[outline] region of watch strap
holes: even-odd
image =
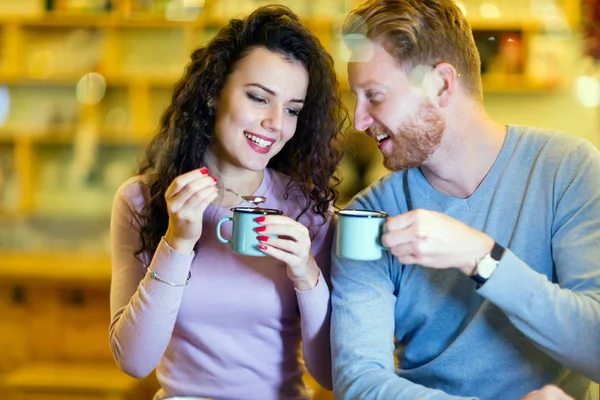
[[[490,253],[491,258],[499,262],[502,258],[504,254],[505,250],[505,248],[501,246],[496,242],[494,242],[494,245]]]
[[[478,285],[478,288],[482,285],[487,281],[487,279],[476,273],[474,275],[470,276],[471,279],[475,281]]]

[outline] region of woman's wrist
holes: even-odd
[[[317,286],[320,275],[320,270],[314,261],[313,261],[306,274],[304,277],[294,280],[294,287],[298,290],[303,291],[312,289]]]
[[[183,239],[179,239],[173,236],[169,229],[166,234],[162,237],[167,243],[175,252],[188,255],[193,253],[195,242]]]

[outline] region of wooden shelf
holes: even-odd
[[[228,23],[232,17],[213,15],[203,11],[195,20],[166,20],[163,15],[152,13],[134,13],[127,17],[114,13],[99,13],[45,13],[34,16],[0,16],[0,25],[21,25],[31,27],[136,27],[155,28],[188,27],[200,28],[209,27],[220,28]],[[535,18],[523,20],[509,20],[501,18],[496,19],[468,18],[469,23],[473,30],[506,30],[539,31],[545,26],[542,19]],[[306,16],[301,18],[303,22],[312,28],[322,31],[339,28],[343,20],[342,16],[334,18],[315,16]]]
[[[48,78],[41,79],[24,76],[20,76],[12,74],[0,74],[0,83],[12,85],[35,86],[75,86],[83,76],[93,71],[82,71],[81,73],[59,74],[54,75]],[[116,80],[107,81],[107,85],[116,86],[123,86],[127,84],[127,81],[115,79]]]
[[[0,17],[0,24],[9,25],[16,24],[28,27],[99,27],[108,26],[111,19],[108,15],[97,13],[99,14],[69,14],[46,13],[35,16],[15,17]]]
[[[554,90],[558,87],[558,82],[550,81],[545,82],[532,80],[531,78],[524,74],[491,74],[485,75],[482,76],[482,81],[484,93],[522,93],[545,92]]]
[[[54,13],[50,12],[34,16],[0,16],[0,25],[19,25],[29,27],[97,27],[101,28],[116,27],[168,28],[173,27],[203,27],[205,22],[203,17],[197,19],[193,21],[170,21],[152,14],[143,13],[139,14],[135,14],[130,18],[125,18],[121,16],[109,13]]]
[[[4,385],[10,390],[24,394],[38,392],[61,393],[71,398],[69,394],[78,395],[84,393],[94,398],[98,395],[103,395],[102,398],[125,398],[125,394],[132,391],[140,381],[125,374],[113,363],[95,363],[91,361],[86,363],[75,363],[71,362],[37,363],[26,365],[7,375],[3,380]]]
[[[215,1],[227,1],[225,0],[207,0],[203,8],[193,20],[168,20],[162,12],[139,11],[128,12],[123,10],[114,10],[109,12],[99,11],[79,12],[75,11],[71,12],[51,11],[28,16],[16,16],[8,15],[0,16],[0,25],[17,25],[47,27],[57,26],[72,27],[82,26],[89,27],[143,27],[156,28],[184,26],[189,27],[223,27],[232,16],[215,15],[212,11]],[[527,18],[484,18],[477,14],[467,13],[467,19],[473,29],[492,30],[515,30],[538,31],[545,25],[541,16],[531,16]],[[330,29],[338,26],[344,17],[344,12],[335,17],[324,17],[317,15],[301,15],[302,21],[314,28]],[[558,6],[564,13],[566,20],[572,27],[577,25],[579,21],[579,0],[562,0]]]
[[[165,75],[161,76],[155,75],[109,75],[107,77],[107,85],[116,85],[118,86],[136,84],[142,84],[150,86],[148,87],[170,88],[180,79],[181,75]],[[182,75],[183,73],[183,65],[182,67]]]
[[[75,252],[64,253],[48,252],[39,253],[17,252],[4,252],[0,253],[0,280],[20,281],[48,283],[80,283],[95,284],[103,286],[109,283],[111,278],[111,258],[109,254],[84,252],[79,253]]]
[[[468,19],[470,25],[472,30],[485,31],[513,31],[534,32],[538,32],[543,29],[543,22],[540,20],[514,21],[499,19]]]
[[[112,26],[125,27],[136,27],[159,28],[180,27],[201,28],[205,26],[206,22],[206,14],[202,13],[194,20],[166,20],[163,15],[155,13],[137,12],[129,15],[127,18],[123,17],[115,17],[112,21]]]
[[[26,76],[20,76],[8,73],[0,73],[0,83],[12,85],[41,86],[75,86],[83,76],[91,72],[98,72],[96,71],[82,71],[79,73],[61,74],[57,74],[45,79],[39,79]],[[107,87],[122,87],[141,83],[146,84],[151,87],[168,88],[172,87],[178,80],[181,76],[154,76],[132,75],[103,74],[99,72],[105,78]]]
[[[77,126],[64,125],[45,128],[25,127],[27,126],[16,127],[0,128],[0,143],[12,143],[20,141],[26,141],[32,144],[72,144],[77,134]],[[98,142],[103,145],[138,146],[144,145],[148,142],[147,138],[151,135],[152,132],[145,130],[133,128],[113,129],[115,128],[100,128],[99,133]],[[131,132],[130,136],[123,136],[124,131]]]

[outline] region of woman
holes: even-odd
[[[225,399],[304,399],[310,397],[302,380],[304,368],[299,358],[301,350],[309,372],[324,388],[331,388],[329,335],[329,262],[332,236],[331,211],[339,181],[335,173],[342,154],[336,141],[346,120],[331,59],[316,38],[300,24],[297,17],[286,7],[270,6],[260,8],[243,20],[232,20],[208,44],[194,51],[182,79],[176,84],[170,105],[162,116],[160,130],[147,149],[139,174],[122,185],[115,198],[111,223],[113,258],[110,340],[112,352],[122,371],[141,378],[156,368],[161,387],[156,400],[180,395]],[[262,207],[283,210],[283,215],[266,215],[257,233],[266,257],[238,256],[216,239],[216,222],[241,202],[236,194],[267,196]]]

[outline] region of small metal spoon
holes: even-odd
[[[250,203],[254,205],[258,205],[267,201],[266,197],[262,196],[251,196],[253,195],[244,196],[240,195],[234,191],[230,189],[226,188],[223,189],[226,191],[234,194],[243,201]]]

